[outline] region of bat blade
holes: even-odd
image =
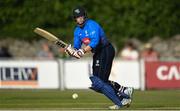
[[[43,37],[57,45],[63,48],[67,47],[69,45],[67,44],[58,38],[54,35],[45,30],[44,30],[40,28],[35,28],[34,32],[39,35]]]
[[[34,32],[38,34],[38,35],[42,35],[41,36],[46,38],[47,39],[52,42],[54,42],[58,40],[59,39],[52,34],[40,28],[35,28]]]

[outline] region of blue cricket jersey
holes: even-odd
[[[98,50],[100,48],[105,46],[109,43],[101,26],[96,22],[90,19],[87,19],[85,22],[84,26],[82,27],[76,26],[75,30],[74,31],[74,48],[76,49],[80,49],[83,42],[84,37],[85,38],[89,38],[90,39],[90,43],[88,45],[93,49],[92,52],[96,52],[96,50]]]

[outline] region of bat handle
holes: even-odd
[[[66,47],[67,46],[59,41],[55,41],[55,44],[63,48],[64,48]]]

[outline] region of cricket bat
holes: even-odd
[[[58,46],[62,48],[66,48],[68,45],[68,44],[64,42],[54,35],[47,31],[40,28],[35,28],[34,31],[35,33],[43,37],[52,42]]]

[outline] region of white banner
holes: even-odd
[[[59,84],[58,69],[58,62],[51,60],[29,60],[12,60],[4,61],[6,60],[1,60],[0,63],[0,88],[49,88],[59,88]]]
[[[111,80],[115,81],[124,86],[133,87],[136,89],[140,89],[140,66],[138,61],[127,61],[119,60],[115,60],[112,67],[111,74],[109,78]]]
[[[91,86],[91,82],[89,79],[89,72],[90,74],[89,68],[91,68],[92,67],[88,65],[92,62],[90,60],[86,60],[87,59],[83,60],[65,60],[64,65],[64,80],[65,88],[70,89],[86,89]],[[140,71],[139,62],[137,61],[127,61],[115,60],[113,64],[111,74],[109,79],[115,81],[124,86],[128,86],[133,87],[137,89],[141,88],[140,87]]]
[[[89,67],[90,61],[88,60],[66,60],[64,63],[64,80],[65,88],[70,89],[86,89],[91,86],[91,82],[89,78]]]

